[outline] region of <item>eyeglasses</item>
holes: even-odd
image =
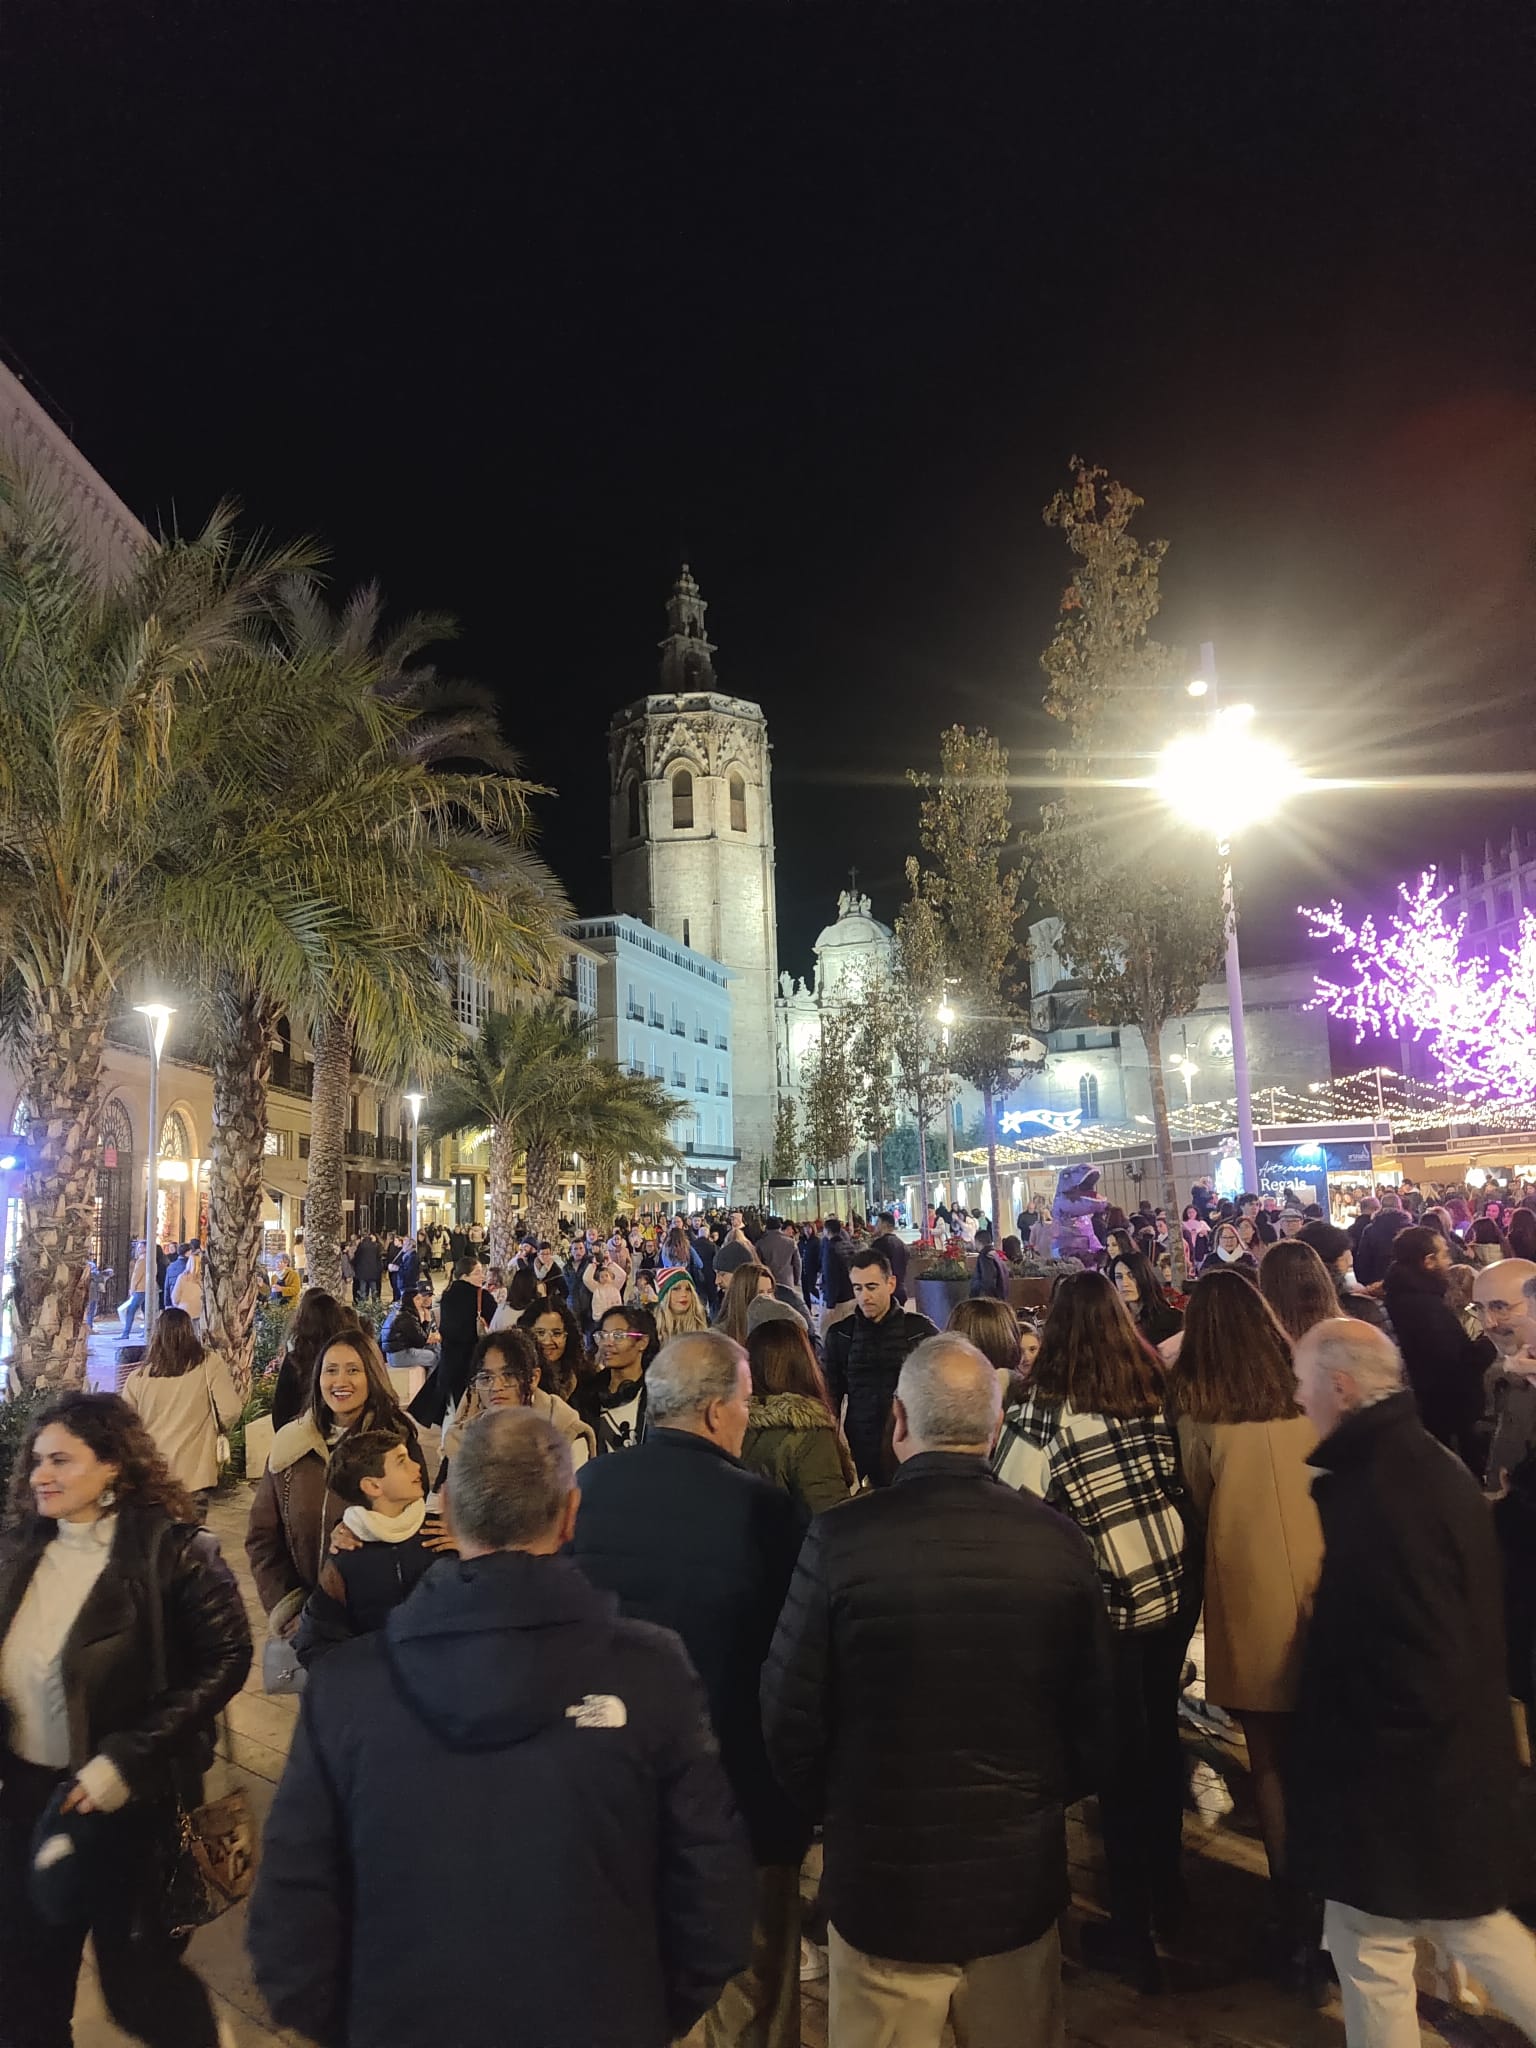
[[[474,1376],[474,1385],[485,1392],[504,1387],[521,1387],[521,1381],[518,1375],[511,1373],[502,1373],[482,1371]]]
[[[631,1341],[637,1341],[643,1336],[641,1332],[627,1328],[602,1331],[597,1334],[597,1344],[619,1344]]]

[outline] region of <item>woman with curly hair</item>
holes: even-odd
[[[245,1546],[260,1598],[272,1625],[281,1631],[293,1622],[318,1581],[331,1535],[346,1505],[329,1491],[328,1470],[332,1448],[351,1432],[384,1430],[406,1440],[423,1470],[424,1486],[430,1481],[412,1422],[397,1400],[376,1338],[355,1324],[331,1337],[316,1355],[307,1404],[299,1415],[277,1432],[251,1507]]]
[[[588,1367],[581,1329],[562,1299],[537,1300],[522,1314],[518,1326],[532,1335],[540,1354],[541,1384],[549,1393],[566,1402],[571,1401],[578,1382]]]
[[[251,1638],[238,1587],[137,1414],[116,1394],[68,1393],[36,1418],[18,1455],[0,1559],[0,2029],[8,2048],[54,2048],[69,2041],[83,1943],[90,1932],[106,2005],[121,2028],[154,2048],[215,2048],[218,2036],[207,1994],[162,1920],[166,1859],[176,1821],[175,1787],[208,1768],[217,1713],[242,1685],[251,1661]],[[74,1882],[85,1887],[82,1918],[60,1927],[37,1912],[32,1857],[33,1830],[51,1808],[70,1829],[69,1815],[98,1815]]]
[[[448,1466],[470,1421],[491,1409],[506,1406],[527,1407],[554,1425],[566,1439],[576,1468],[596,1453],[595,1434],[572,1406],[543,1386],[541,1350],[534,1338],[523,1328],[489,1333],[480,1340],[472,1360],[470,1385],[454,1416],[443,1428],[444,1463],[435,1482],[440,1493],[444,1487]]]

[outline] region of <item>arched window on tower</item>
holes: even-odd
[[[626,788],[627,824],[627,836],[631,839],[638,839],[642,833],[641,810],[641,792],[638,778],[630,778]]]
[[[1094,1074],[1086,1072],[1079,1077],[1079,1102],[1082,1121],[1097,1122],[1099,1115],[1099,1095],[1097,1078]]]
[[[685,768],[678,769],[672,779],[672,823],[674,830],[692,829],[694,822],[693,779],[690,771]]]
[[[729,778],[729,795],[730,829],[736,832],[745,833],[747,829],[746,802],[746,790],[744,781],[741,775],[734,773]]]

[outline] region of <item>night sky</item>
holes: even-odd
[[[1525,8],[1428,5],[859,5],[330,0],[11,0],[0,17],[0,332],[9,357],[63,414],[88,456],[148,522],[193,521],[228,492],[266,529],[322,535],[340,585],[376,576],[395,607],[449,610],[464,626],[450,663],[494,685],[530,773],[559,792],[542,806],[543,845],[584,913],[608,909],[605,725],[615,707],[652,687],[664,598],[685,554],[709,599],[722,687],[763,703],[774,743],[782,960],[801,972],[851,863],[889,919],[916,821],[904,769],[928,764],[950,719],[988,723],[1028,772],[1048,741],[1038,666],[1067,566],[1039,511],[1080,451],[1144,495],[1143,531],[1170,539],[1162,637],[1216,641],[1224,677],[1317,773],[1379,776],[1536,771],[1532,731],[1531,56]],[[1379,891],[1387,878],[1536,817],[1528,789],[1327,795],[1242,848],[1246,924],[1259,956],[1299,956],[1298,896]]]

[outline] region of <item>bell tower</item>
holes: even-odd
[[[762,1163],[771,1155],[776,1109],[774,1026],[777,961],[770,747],[761,707],[721,693],[705,624],[706,603],[686,563],[666,605],[668,632],[660,642],[659,689],[616,713],[609,727],[613,907],[718,960],[731,971],[733,1127],[742,1156],[734,1181],[737,1199],[756,1199]]]

